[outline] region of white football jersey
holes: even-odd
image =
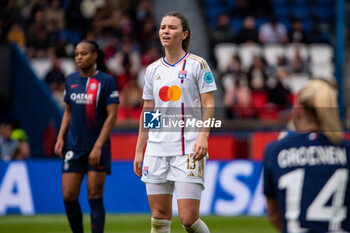
[[[143,90],[143,100],[154,100],[155,104],[155,110],[159,110],[161,114],[160,118],[162,126],[158,129],[150,129],[145,155],[162,156],[169,156],[191,154],[195,143],[199,135],[200,128],[194,129],[196,127],[188,127],[185,123],[184,127],[178,127],[179,120],[186,121],[195,118],[201,120],[202,112],[200,94],[217,90],[214,77],[206,61],[202,58],[192,54],[187,53],[182,59],[173,65],[169,64],[162,58],[149,65],[146,70],[145,77],[145,84]]]

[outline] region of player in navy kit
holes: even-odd
[[[113,78],[102,71],[106,69],[103,62],[103,54],[94,41],[83,41],[78,44],[75,51],[75,61],[80,71],[71,74],[66,78],[64,99],[65,103],[65,109],[59,133],[55,147],[55,153],[63,159],[62,172],[62,188],[63,196],[66,212],[71,229],[75,233],[83,232],[82,213],[78,199],[80,190],[81,183],[86,173],[87,175],[87,181],[88,197],[91,210],[91,223],[92,233],[98,233],[103,232],[105,219],[105,212],[102,198],[103,196],[103,190],[106,174],[110,173],[111,166],[110,143],[109,137],[116,121],[117,113],[117,106],[119,102],[118,92]]]
[[[265,151],[264,172],[264,192],[267,198],[268,219],[282,232],[338,232],[350,232],[350,185],[349,181],[350,161],[350,143],[342,139],[341,128],[337,106],[337,94],[336,89],[324,80],[311,80],[299,94],[294,106],[292,118],[297,132],[269,145]]]

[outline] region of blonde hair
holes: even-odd
[[[302,89],[298,96],[298,101],[300,105],[311,112],[314,116],[317,122],[316,122],[327,137],[333,144],[338,144],[341,142],[342,136],[340,120],[338,111],[337,96],[337,92],[336,87],[326,80],[318,79],[310,80],[307,85]]]

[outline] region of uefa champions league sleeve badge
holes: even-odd
[[[213,83],[214,81],[214,77],[212,73],[211,72],[207,72],[204,74],[204,78],[203,78],[206,83],[209,84]]]

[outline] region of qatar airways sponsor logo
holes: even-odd
[[[93,94],[79,93],[73,93],[70,95],[70,99],[77,104],[92,104],[93,102]]]

